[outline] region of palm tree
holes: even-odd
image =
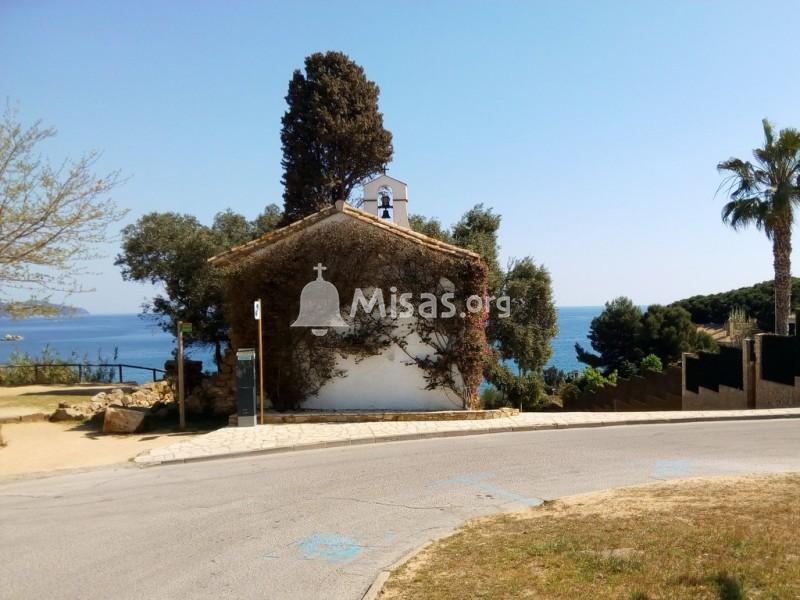
[[[765,118],[762,122],[765,139],[764,147],[753,149],[754,163],[733,158],[717,164],[718,171],[728,173],[720,187],[725,186],[730,199],[722,209],[722,220],[736,230],[751,225],[765,232],[773,247],[775,310],[775,333],[787,336],[791,302],[791,237],[795,206],[800,205],[800,132],[795,129],[782,129],[776,141],[772,125]]]

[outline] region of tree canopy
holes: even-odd
[[[61,293],[66,294],[87,291],[78,280],[85,271],[81,265],[86,260],[97,257],[97,245],[107,240],[107,227],[122,218],[126,211],[120,210],[107,195],[121,182],[118,171],[100,177],[92,172],[99,154],[90,153],[54,167],[38,155],[39,144],[56,134],[54,129],[44,128],[37,122],[26,128],[18,122],[15,110],[8,108],[0,122],[0,301],[4,301],[7,312],[18,317],[53,314],[54,305],[34,298],[39,294]],[[9,296],[21,293],[35,297],[20,300]]]
[[[163,285],[164,291],[143,306],[144,312],[154,317],[165,331],[174,332],[178,321],[188,321],[194,324],[192,335],[187,337],[187,344],[213,345],[219,362],[222,346],[227,340],[227,326],[223,312],[223,277],[219,270],[209,267],[207,259],[218,253],[251,240],[274,228],[281,218],[279,208],[270,204],[253,222],[230,210],[218,213],[210,227],[202,224],[194,216],[175,213],[148,213],[122,231],[122,250],[114,263],[121,267],[123,279]]]
[[[296,69],[290,82],[286,99],[288,108],[282,119],[281,139],[283,152],[284,216],[286,223],[299,219],[341,199],[348,200],[355,187],[367,179],[384,171],[393,154],[391,133],[383,127],[383,115],[378,109],[379,87],[367,78],[362,68],[341,52],[313,53],[305,59],[305,72]]]
[[[721,324],[725,322],[732,311],[738,309],[757,320],[759,328],[766,331],[771,330],[774,324],[774,281],[766,281],[749,286],[718,293],[694,296],[677,301],[672,304],[686,309],[690,313],[692,321],[699,324]],[[792,278],[792,297],[800,299],[800,278]]]
[[[642,360],[654,354],[663,364],[670,364],[679,360],[683,352],[713,349],[714,343],[707,334],[700,333],[692,322],[689,312],[679,306],[650,305],[644,313],[629,298],[620,297],[606,303],[604,311],[592,320],[589,337],[594,353],[586,350],[579,343],[575,345],[577,356],[580,361],[594,368],[603,368],[606,373],[617,371],[620,375],[626,377],[641,369],[652,368],[654,361],[649,357],[642,366]]]
[[[481,204],[477,204],[463,215],[461,219],[453,225],[451,233],[452,240],[456,245],[476,252],[483,258],[489,269],[488,277],[489,293],[497,296],[503,279],[503,273],[499,265],[498,231],[501,224],[501,216],[493,212],[492,208],[486,208]]]
[[[514,359],[521,373],[538,372],[542,370],[552,354],[551,340],[557,333],[557,316],[552,294],[551,278],[546,268],[536,264],[529,256],[512,262],[504,276],[499,293],[510,298],[510,315],[506,318],[500,318],[496,310],[494,315],[490,315],[490,337],[495,343],[503,359]]]
[[[412,230],[479,253],[488,267],[487,281],[489,295],[493,297],[506,296],[510,299],[508,316],[502,319],[497,305],[491,306],[487,323],[487,337],[492,349],[485,361],[484,377],[498,390],[506,403],[527,408],[538,407],[544,388],[542,371],[552,353],[551,342],[557,331],[557,316],[552,294],[552,283],[548,270],[529,257],[510,261],[506,271],[499,266],[498,232],[502,217],[480,203],[469,210],[449,229],[443,227],[437,219],[413,215],[409,219]],[[518,372],[509,367],[509,361],[515,362]]]
[[[441,223],[438,219],[425,217],[421,215],[413,214],[409,216],[409,224],[411,229],[417,232],[447,243],[453,244],[455,243],[449,230],[443,227]]]
[[[638,347],[638,343],[641,329],[642,311],[629,298],[619,297],[606,303],[603,312],[591,321],[589,339],[596,354],[587,351],[579,343],[575,345],[578,360],[592,367],[604,367],[608,373],[617,369],[623,376],[630,373],[643,355]]]

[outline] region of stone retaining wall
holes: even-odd
[[[308,412],[282,413],[269,412],[265,414],[264,424],[311,423],[345,423],[368,422],[421,421],[483,420],[510,417],[519,414],[519,410],[512,408],[501,408],[489,410],[429,411],[421,412],[392,411],[370,412],[341,411],[333,412]],[[236,415],[232,415],[229,424],[236,424]]]

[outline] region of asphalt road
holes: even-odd
[[[381,570],[429,539],[443,535],[471,517],[533,505],[543,499],[657,480],[707,475],[800,471],[800,420],[630,426],[496,434],[357,446],[139,469],[131,466],[0,483],[0,598],[192,599],[196,598],[359,599]]]

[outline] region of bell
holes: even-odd
[[[382,218],[385,219],[390,219],[390,215],[388,209],[385,209],[385,207],[382,213]]]
[[[381,197],[381,203],[380,208],[386,209],[391,208],[389,196],[387,194],[383,194]]]
[[[319,336],[325,335],[330,327],[348,327],[347,323],[341,318],[339,296],[335,285],[322,279],[322,271],[327,268],[319,264],[313,269],[317,271],[317,279],[306,284],[301,292],[300,301],[300,309],[298,317],[290,326],[295,327],[311,327],[312,334]]]

